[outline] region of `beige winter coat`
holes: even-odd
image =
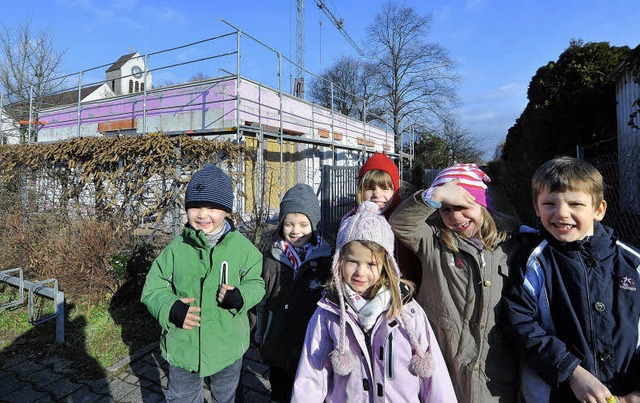
[[[421,260],[422,284],[415,299],[426,311],[447,364],[459,402],[517,402],[517,380],[518,368],[517,353],[508,343],[502,331],[496,324],[500,320],[502,291],[508,280],[508,257],[512,248],[511,241],[504,242],[494,251],[480,250],[470,242],[456,237],[459,253],[453,253],[442,243],[436,216],[429,218],[435,210],[425,205],[419,192],[408,198],[394,212],[389,221],[398,239],[415,252]]]

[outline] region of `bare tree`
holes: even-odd
[[[477,146],[481,142],[474,138],[467,129],[462,128],[459,122],[450,117],[443,120],[440,136],[448,147],[449,165],[457,162],[464,163],[480,163],[482,158],[483,151]]]
[[[59,51],[55,49],[53,38],[50,33],[44,31],[34,32],[29,18],[12,28],[3,25],[0,35],[0,88],[5,95],[6,104],[11,104],[4,109],[16,120],[27,120],[30,116],[29,109],[31,105],[31,118],[34,119],[41,105],[43,97],[53,93],[64,86],[63,80],[58,79],[65,50]]]
[[[431,43],[427,39],[432,19],[431,15],[421,16],[412,8],[389,1],[384,6],[367,30],[368,47],[372,53],[371,60],[378,62],[376,71],[380,82],[381,90],[379,99],[380,105],[391,117],[389,125],[393,131],[397,149],[401,148],[401,135],[410,121],[436,121],[442,119],[457,100],[454,85],[459,80],[454,71],[455,63],[450,59],[446,50],[436,43]]]
[[[363,120],[365,104],[369,104],[376,91],[375,77],[371,73],[374,67],[366,62],[347,56],[341,58],[312,82],[311,89],[311,98],[319,104],[345,115]]]

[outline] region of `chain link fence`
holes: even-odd
[[[611,153],[594,156],[588,156],[584,159],[595,166],[603,176],[605,184],[605,199],[607,203],[607,211],[602,224],[612,227],[619,238],[639,248],[640,245],[640,148],[634,148],[629,150],[624,150],[622,155]]]

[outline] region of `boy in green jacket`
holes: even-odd
[[[247,312],[261,300],[265,293],[265,285],[261,277],[262,255],[251,242],[238,232],[227,217],[233,206],[233,191],[231,179],[218,167],[208,164],[193,175],[186,189],[185,202],[188,222],[181,235],[172,241],[155,260],[147,276],[141,299],[162,327],[161,344],[162,356],[170,363],[166,401],[203,402],[203,378],[209,376],[211,392],[217,402],[233,402],[241,373],[242,357],[249,345],[250,332]]]

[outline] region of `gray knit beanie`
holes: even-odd
[[[286,192],[280,204],[279,220],[280,226],[287,214],[294,213],[299,213],[303,214],[309,219],[313,231],[317,230],[321,217],[320,205],[317,197],[314,192],[312,187],[306,184],[299,183],[295,185]]]
[[[218,167],[212,164],[206,164],[193,175],[187,187],[185,195],[185,209],[196,207],[204,206],[221,210],[230,213],[232,213],[234,197],[232,182],[230,177]]]

